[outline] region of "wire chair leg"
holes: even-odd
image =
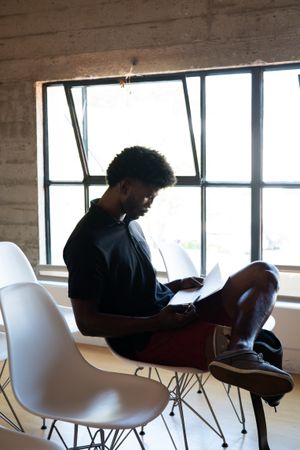
[[[241,433],[243,434],[247,434],[247,431],[245,426],[246,420],[244,412],[242,400],[241,395],[241,389],[238,387],[237,389],[239,402],[241,418],[242,428],[243,426]]]
[[[232,387],[231,385],[227,385],[224,383],[222,383],[223,386],[227,396],[230,402],[236,416],[240,424],[242,424],[242,428],[241,433],[246,435],[247,431],[245,425],[246,424],[246,420],[244,412],[241,394],[241,391],[239,387],[237,387],[238,400],[239,406],[239,411],[241,412],[238,412],[230,393],[230,391]]]
[[[176,386],[176,390],[177,402],[179,410],[182,427],[183,436],[185,449],[187,450],[189,449],[188,444],[186,429],[184,416],[181,398],[181,390],[179,377],[177,372],[175,372]]]
[[[16,423],[15,423],[4,414],[5,413],[0,412],[0,416],[9,424],[15,429],[18,431],[24,432],[24,429],[7,395],[1,384],[0,385],[0,395],[2,394],[10,410],[13,415],[14,419],[15,419]]]
[[[142,449],[142,450],[146,450],[142,441],[139,435],[139,434],[136,429],[133,429],[135,435]]]

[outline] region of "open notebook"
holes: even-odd
[[[203,286],[199,289],[191,289],[178,291],[174,296],[169,303],[171,305],[178,305],[192,303],[197,300],[202,299],[222,289],[222,288],[227,280],[224,276],[222,276],[220,267],[218,262],[207,275],[205,278]]]

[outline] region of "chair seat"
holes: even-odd
[[[56,444],[41,438],[36,437],[20,432],[9,430],[1,426],[0,427],[0,441],[1,449],[6,450],[12,449],[15,450],[62,450],[62,447]]]
[[[24,404],[24,398],[19,398],[20,402],[29,412],[52,419],[58,419],[97,428],[110,429],[136,428],[149,422],[158,416],[168,403],[168,392],[164,386],[155,381],[129,375],[102,371],[91,366],[87,363],[80,368],[78,363],[74,372],[69,369],[69,381],[67,376],[59,384],[53,376],[48,377],[49,390],[39,397],[33,393],[32,397],[28,396]]]

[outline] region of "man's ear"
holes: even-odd
[[[119,185],[120,193],[124,195],[128,195],[129,191],[130,192],[133,182],[134,181],[130,178],[124,178],[124,179],[120,181]]]

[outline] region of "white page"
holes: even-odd
[[[222,276],[219,264],[217,263],[208,274],[205,278],[203,286],[199,289],[191,289],[178,291],[171,300],[168,304],[175,305],[186,304],[191,303],[198,299],[202,299],[222,289],[226,281]]]

